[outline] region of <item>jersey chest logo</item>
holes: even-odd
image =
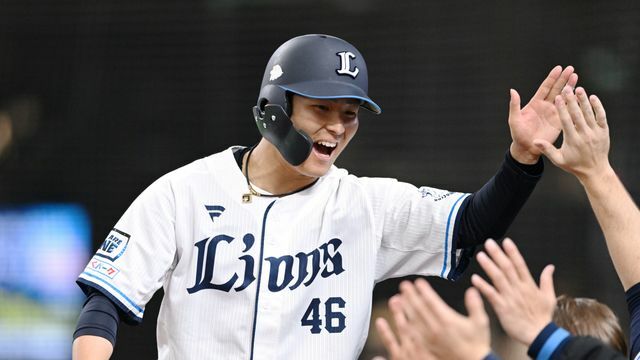
[[[338,275],[345,270],[342,265],[342,256],[338,250],[342,242],[339,238],[334,238],[308,253],[300,252],[294,255],[286,255],[278,257],[268,257],[263,260],[264,265],[268,267],[268,289],[272,292],[278,292],[288,288],[293,291],[301,285],[308,286],[320,275],[321,279],[334,275]],[[242,264],[242,271],[226,274],[222,277],[228,280],[217,283],[213,282],[216,258],[221,252],[230,251],[229,245],[236,239],[228,235],[223,234],[200,240],[194,244],[197,250],[196,276],[194,285],[186,290],[191,294],[206,289],[220,290],[225,292],[234,291],[243,291],[256,280],[256,274],[260,265],[255,260],[249,253],[255,242],[255,237],[249,233],[243,236],[242,240],[244,245],[242,253],[238,258],[238,262]]]

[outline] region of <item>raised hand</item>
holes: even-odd
[[[492,306],[503,328],[508,335],[524,344],[529,346],[544,327],[551,322],[556,303],[556,299],[552,276],[554,268],[550,265],[546,266],[541,275],[540,287],[535,283],[523,258],[514,243],[508,238],[503,241],[503,250],[494,240],[488,240],[485,244],[486,252],[478,252],[477,260],[491,280],[491,284],[475,273],[471,279],[472,283],[488,300]]]
[[[555,148],[547,139],[535,139],[534,143],[555,165],[568,172],[573,174],[582,181],[586,178],[612,171],[608,158],[608,154],[610,146],[609,133],[605,110],[599,99],[594,95],[588,96],[582,87],[577,88],[574,94],[571,88],[567,86],[563,90],[561,95],[556,96],[555,105],[561,121],[563,134],[563,142],[560,148]]]
[[[391,360],[427,360],[436,359],[424,346],[421,340],[421,336],[414,327],[410,326],[403,309],[402,299],[400,295],[395,295],[389,299],[389,305],[397,330],[397,338],[386,319],[380,318],[376,318],[376,326],[379,335],[388,353]]]
[[[509,126],[513,142],[510,147],[511,155],[518,161],[525,164],[532,164],[537,162],[543,151],[532,143],[536,139],[545,140],[552,144],[557,138],[562,128],[557,110],[554,103],[555,97],[560,94],[565,85],[574,88],[578,80],[578,75],[574,73],[574,67],[568,66],[563,70],[561,66],[556,66],[551,71],[527,105],[520,109],[520,97],[517,91],[512,89],[510,93],[511,97],[509,109]]]
[[[489,320],[479,293],[473,288],[468,289],[465,295],[465,304],[469,315],[465,316],[460,314],[447,305],[430,286],[424,279],[417,279],[415,283],[403,282],[401,286],[402,305],[408,320],[408,326],[416,337],[416,341],[421,343],[422,347],[426,349],[438,359],[482,359],[490,353],[490,337]]]

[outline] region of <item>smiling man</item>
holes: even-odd
[[[160,359],[356,359],[366,341],[374,284],[385,279],[413,274],[440,276],[454,281],[466,267],[475,247],[489,237],[501,237],[532,191],[542,172],[540,150],[532,144],[534,139],[556,140],[561,125],[552,100],[565,85],[574,86],[578,79],[571,68],[554,67],[526,108],[520,109],[518,93],[511,91],[509,124],[513,140],[500,169],[480,190],[471,194],[410,185],[391,178],[361,178],[333,165],[358,130],[360,108],[379,114],[381,109],[368,95],[368,70],[360,52],[346,41],[327,35],[306,35],[291,39],[277,49],[267,64],[253,118],[263,138],[255,147],[235,146],[182,167],[158,179],[137,198],[115,226],[77,281],[88,296],[80,316],[73,346],[75,359],[110,357],[120,320],[135,324],[142,321],[145,304],[161,286],[165,290],[157,326],[158,355]]]

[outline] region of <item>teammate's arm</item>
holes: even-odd
[[[555,165],[577,177],[584,187],[596,217],[603,231],[609,251],[621,281],[626,291],[640,280],[640,211],[609,163],[608,154],[610,146],[609,131],[604,108],[598,98],[593,95],[589,98],[583,88],[578,88],[575,95],[569,88],[565,88],[562,95],[556,99],[556,105],[561,116],[564,138],[561,146],[558,150],[548,141],[539,138],[535,143]]]

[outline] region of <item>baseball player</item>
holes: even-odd
[[[314,34],[294,38],[281,45],[269,59],[253,114],[263,139],[253,147],[235,146],[164,175],[146,189],[127,209],[77,280],[88,297],[79,318],[73,348],[74,358],[108,358],[112,352],[119,322],[141,323],[146,303],[161,286],[165,290],[156,328],[159,359],[357,359],[368,333],[373,286],[384,279],[414,274],[456,279],[464,269],[475,246],[488,237],[500,237],[528,197],[542,173],[541,151],[531,144],[533,139],[555,140],[561,127],[551,99],[567,84],[573,87],[578,80],[571,67],[553,69],[530,103],[520,110],[518,94],[512,89],[509,120],[513,141],[500,169],[483,188],[472,194],[415,186],[389,178],[361,178],[332,165],[358,130],[358,113],[361,108],[380,114],[381,109],[368,95],[368,71],[362,55],[354,46],[336,37]]]

